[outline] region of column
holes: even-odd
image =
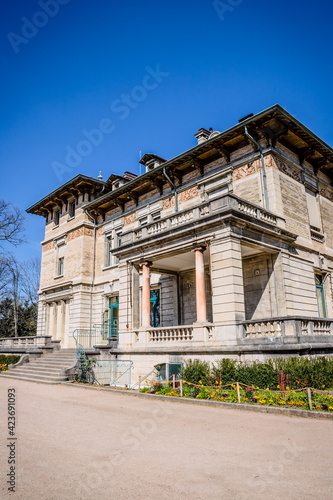
[[[196,286],[196,304],[197,318],[197,322],[206,322],[207,320],[206,302],[205,287],[205,282],[204,259],[204,247],[199,247],[194,249],[195,255],[195,264]]]
[[[141,263],[142,271],[142,327],[150,327],[150,273],[149,269],[152,263],[147,261]]]

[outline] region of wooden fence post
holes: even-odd
[[[239,384],[237,381],[237,391],[238,403],[241,403],[240,392]]]
[[[140,393],[140,389],[141,387],[140,388],[141,384],[141,376],[139,376],[138,386],[138,390]]]
[[[183,397],[183,388],[182,377],[180,380],[180,396]]]
[[[309,409],[312,410],[312,401],[310,388],[307,388],[307,392],[309,404]]]
[[[175,388],[175,374],[172,375],[172,379],[173,391]]]

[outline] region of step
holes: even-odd
[[[66,381],[68,382],[68,378],[62,378],[58,380],[53,379],[47,380],[38,378],[34,378],[26,376],[4,375],[8,372],[4,372],[2,373],[1,373],[0,377],[4,377],[15,380],[21,380],[38,383],[57,384],[59,384]]]
[[[51,369],[47,368],[40,368],[36,367],[34,368],[30,367],[26,366],[28,367],[19,367],[13,370],[9,370],[10,373],[20,374],[23,373],[40,373],[51,374],[55,374],[56,376],[60,374],[61,369],[55,368]]]
[[[15,370],[10,370],[7,372],[3,372],[6,373],[12,373],[15,375],[26,375],[30,377],[31,374],[31,376],[36,374],[37,375],[51,377],[59,377],[60,375],[60,370],[54,371],[56,372],[51,372],[47,370],[26,370],[23,368],[18,368]],[[65,375],[61,375],[62,377]]]
[[[46,365],[50,364],[59,365],[70,365],[75,362],[76,358],[70,358],[72,359],[64,360],[56,360],[52,359],[46,360],[48,359],[38,360],[31,360],[30,359],[29,364],[36,366],[37,364],[40,365]]]
[[[68,379],[67,377],[63,376],[56,376],[58,377],[52,376],[43,375],[19,374],[12,374],[8,372],[3,372],[0,377],[3,377],[21,379],[27,380],[28,379],[32,381],[39,381],[52,382],[59,383],[63,381],[67,381]]]

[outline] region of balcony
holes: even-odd
[[[281,217],[268,211],[263,208],[245,201],[232,194],[225,194],[220,197],[213,199],[209,201],[205,201],[189,209],[174,213],[158,221],[123,233],[121,245],[119,249],[114,250],[114,254],[118,256],[126,246],[138,243],[149,238],[158,236],[162,237],[170,232],[174,233],[180,230],[185,230],[187,225],[194,223],[206,225],[207,224],[214,223],[214,219],[221,221],[221,214],[231,213],[235,216],[244,219],[252,219],[257,222],[268,224],[273,228],[285,229],[285,220]]]

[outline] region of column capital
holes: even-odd
[[[144,260],[140,262],[139,265],[142,269],[143,266],[148,267],[148,268],[152,266],[152,262],[148,260]]]
[[[201,251],[199,252],[204,252],[206,249],[206,245],[199,245],[195,247],[192,250],[192,252]]]

